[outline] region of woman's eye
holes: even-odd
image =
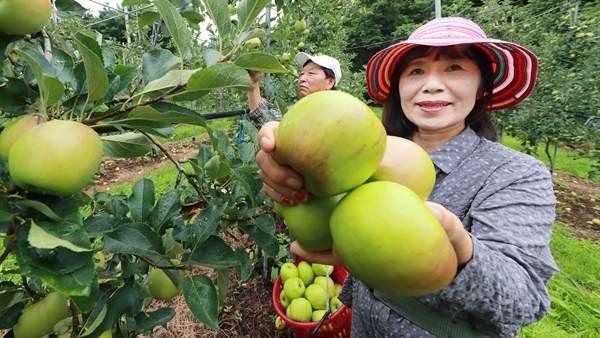
[[[419,68],[411,70],[410,69],[409,75],[416,75],[421,74],[423,73],[422,69],[417,69]]]
[[[451,65],[451,66],[447,68],[450,70],[460,70],[463,68],[459,65],[457,64],[453,64],[455,65]]]

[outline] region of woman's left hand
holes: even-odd
[[[457,255],[457,263],[459,267],[467,264],[472,259],[473,253],[473,243],[470,234],[465,230],[463,225],[459,218],[440,204],[427,201],[426,203],[445,231]]]

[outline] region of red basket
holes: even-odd
[[[334,314],[327,318],[314,336],[314,338],[339,338],[350,337],[351,319],[352,310],[343,304]],[[318,324],[318,322],[300,322],[292,320],[286,316],[286,309],[280,303],[279,296],[283,287],[281,278],[279,275],[275,282],[272,294],[272,298],[275,309],[278,315],[291,327],[298,338],[305,338]],[[344,268],[336,266],[333,272],[330,276],[334,282],[342,285],[348,273]],[[296,265],[305,259],[300,258],[292,262]]]

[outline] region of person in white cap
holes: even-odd
[[[325,55],[312,56],[300,51],[295,57],[295,62],[303,68],[299,76],[298,83],[300,98],[315,92],[323,90],[334,90],[341,79],[341,71],[339,62],[335,58]],[[259,128],[265,123],[269,121],[269,117],[265,115],[264,111],[270,111],[276,121],[281,119],[281,113],[276,109],[269,109],[268,102],[261,95],[259,86],[259,82],[262,72],[256,71],[250,71],[250,79],[254,87],[254,91],[248,93],[249,112],[248,116],[255,124]]]

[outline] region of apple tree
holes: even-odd
[[[141,10],[138,22],[142,27],[155,24],[170,40],[168,49],[155,44],[141,54],[136,63],[126,63],[115,46],[96,31],[73,23],[69,31],[61,33],[53,21],[41,31],[23,35],[0,33],[0,50],[4,58],[0,75],[0,112],[3,119],[15,119],[24,115],[36,116],[38,123],[20,135],[15,143],[52,121],[70,121],[98,132],[105,157],[140,157],[155,148],[164,151],[179,171],[178,185],[165,194],[157,194],[154,181],[144,178],[137,180],[130,194],[110,194],[105,192],[57,194],[35,188],[53,173],[54,150],[41,141],[30,147],[32,153],[19,155],[37,159],[43,166],[36,172],[42,182],[27,186],[13,179],[14,174],[25,168],[11,168],[12,154],[0,161],[0,233],[5,247],[0,254],[0,265],[9,257],[16,258],[16,264],[9,272],[10,281],[0,284],[0,330],[15,327],[31,306],[56,291],[67,298],[70,316],[53,325],[53,332],[83,337],[97,337],[108,331],[119,338],[151,333],[154,326],[165,325],[175,314],[169,306],[150,312],[148,306],[152,299],[149,274],[156,269],[164,271],[163,278],[152,282],[171,283],[182,291],[191,313],[208,327],[218,330],[218,315],[228,290],[230,270],[235,272],[240,280],[248,279],[254,267],[253,256],[238,245],[243,237],[252,237],[256,253],[274,257],[279,251],[270,201],[263,191],[254,157],[257,151],[256,128],[248,121],[242,122],[247,131],[246,137],[232,143],[232,135],[211,128],[204,116],[193,109],[214,91],[243,92],[252,90],[247,70],[258,70],[268,73],[288,72],[273,55],[246,49],[245,42],[254,38],[265,38],[266,32],[255,24],[269,0],[241,0],[236,7],[236,20],[232,21],[227,3],[219,0],[201,0],[173,2],[167,0],[125,0],[122,5]],[[202,127],[206,134],[198,151],[185,165],[177,161],[157,139],[173,134],[175,124],[188,124]],[[58,21],[82,12],[83,8],[71,0],[55,0]],[[198,42],[200,16],[211,20],[211,43]],[[193,264],[215,270],[215,278],[188,272]],[[71,167],[79,168],[82,157],[62,159]],[[72,140],[73,146],[86,147],[90,143]],[[67,181],[78,176],[64,174],[61,179]]]

